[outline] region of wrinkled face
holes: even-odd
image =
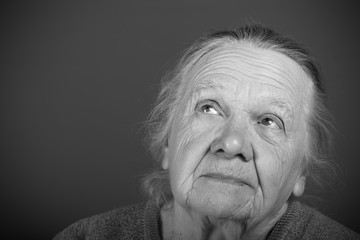
[[[308,148],[306,144],[307,136],[307,121],[312,95],[312,83],[310,79],[297,63],[281,53],[252,46],[246,43],[232,43],[207,53],[195,65],[187,76],[186,91],[178,107],[163,161],[163,168],[169,169],[171,186],[176,203],[207,216],[226,217],[259,221],[277,212],[292,193],[299,196],[303,191],[304,182],[302,176],[303,159]]]

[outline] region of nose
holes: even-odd
[[[232,159],[237,157],[244,161],[249,161],[253,159],[253,149],[248,134],[246,133],[246,129],[235,129],[230,127],[226,127],[222,132],[219,137],[215,139],[210,148],[211,152],[219,156],[223,157],[227,159]]]

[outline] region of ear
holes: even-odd
[[[306,177],[304,176],[300,176],[296,182],[293,190],[293,193],[295,197],[299,197],[303,194],[305,187]]]
[[[169,168],[168,151],[168,147],[165,147],[164,149],[164,153],[162,161],[162,167],[165,171],[166,170]]]

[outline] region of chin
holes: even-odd
[[[222,218],[241,219],[245,218],[250,214],[253,204],[254,197],[254,193],[253,189],[245,186],[240,187],[236,187],[232,186],[227,188],[223,186],[219,187],[212,186],[211,188],[207,188],[203,185],[202,187],[194,188],[189,195],[187,202],[188,207],[193,211],[194,211],[201,215],[209,217]]]

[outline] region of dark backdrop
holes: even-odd
[[[143,199],[138,189],[140,177],[151,167],[150,157],[143,145],[144,132],[140,129],[155,98],[160,78],[188,46],[204,32],[241,24],[249,20],[265,24],[306,44],[320,62],[324,76],[328,82],[330,108],[335,117],[336,134],[335,158],[341,165],[340,177],[323,195],[322,210],[328,215],[356,231],[360,232],[358,221],[360,196],[359,151],[359,72],[360,40],[357,7],[343,1],[178,1],[154,1],[20,1],[2,2],[0,8],[1,43],[0,48],[0,106],[1,200],[3,225],[6,234],[12,233],[12,238],[49,238],[75,220]]]

